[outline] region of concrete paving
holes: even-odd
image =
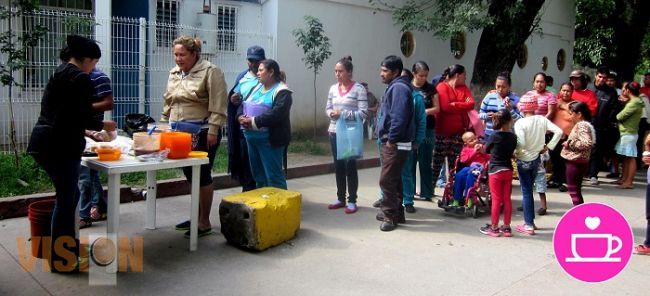
[[[614,279],[601,284],[588,284],[577,281],[565,274],[554,258],[551,240],[555,225],[571,204],[568,194],[552,189],[548,192],[549,214],[536,219],[538,235],[530,237],[517,234],[511,238],[491,238],[478,233],[478,228],[490,220],[486,215],[476,219],[446,214],[430,202],[416,202],[417,213],[407,215],[407,223],[390,233],[379,232],[379,223],[375,219],[376,210],[370,206],[377,196],[379,169],[360,170],[359,213],[347,216],[342,210],[330,211],[326,206],[335,199],[335,180],[333,174],[289,180],[289,189],[303,193],[302,224],[297,237],[289,242],[260,253],[244,251],[228,245],[219,231],[218,204],[224,195],[235,193],[238,189],[216,190],[212,218],[216,234],[199,239],[199,249],[195,252],[188,252],[188,240],[172,227],[189,216],[189,196],[160,199],[158,203],[158,230],[144,230],[145,202],[122,204],[120,221],[121,235],[144,237],[144,273],[118,273],[116,286],[90,286],[88,274],[62,275],[44,272],[39,268],[26,273],[20,266],[17,238],[30,236],[27,217],[0,221],[0,295],[278,295],[566,295],[641,295],[649,291],[650,257],[634,255],[625,270]],[[645,229],[644,204],[645,189],[644,176],[640,175],[635,190],[615,190],[614,185],[585,186],[584,192],[587,202],[602,202],[613,206],[625,215],[633,227],[636,243],[642,241]],[[82,231],[82,235],[105,230],[105,222],[100,222]],[[516,185],[513,189],[514,206],[519,206],[521,198],[520,188]],[[521,212],[514,212],[513,225],[523,220]]]

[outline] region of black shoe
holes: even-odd
[[[394,230],[397,226],[397,224],[391,221],[383,221],[380,226],[380,230],[386,232]]]
[[[518,208],[517,206],[517,211],[523,211],[523,206],[519,206]]]
[[[619,178],[619,173],[610,173],[605,176],[607,178],[611,178],[615,179]]]
[[[408,204],[410,205],[404,205],[404,208],[407,213],[415,213],[416,211],[416,210],[412,204]]]
[[[212,234],[213,232],[211,228],[209,228],[204,230],[198,229],[198,232],[197,237],[199,238]],[[190,230],[189,230],[184,233],[184,237],[189,239],[190,237]]]
[[[556,188],[561,187],[559,186],[562,185],[557,182],[553,181],[549,181],[547,184],[547,188]]]
[[[384,221],[384,213],[380,211],[381,212],[378,212],[376,216],[376,220],[380,221]],[[406,223],[406,220],[404,215],[400,215],[397,222],[400,223]]]
[[[191,224],[190,220],[187,220],[187,221],[180,223],[175,226],[175,229],[180,231],[189,230],[191,225]]]
[[[537,214],[541,216],[546,215],[547,211],[547,209],[545,208],[539,208],[537,212]]]
[[[563,184],[561,185],[560,185],[558,189],[559,189],[560,192],[567,192],[568,190],[567,186]]]
[[[381,201],[383,200],[379,199],[377,200],[374,202],[373,202],[372,206],[375,208],[379,208],[381,205]]]

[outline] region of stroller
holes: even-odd
[[[452,205],[454,198],[454,184],[456,172],[463,168],[460,158],[459,156],[455,162],[453,168],[450,168],[448,181],[445,186],[443,196],[438,202],[438,206],[448,212],[452,212],[459,214],[465,214],[474,218],[478,218],[479,214],[489,212],[491,207],[491,195],[488,184],[488,173],[487,165],[484,166],[480,172],[473,186],[468,188],[461,205],[457,206]]]

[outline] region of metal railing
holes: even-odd
[[[38,117],[43,90],[50,76],[60,63],[59,52],[65,42],[65,37],[70,34],[81,34],[100,40],[107,37],[97,35],[104,31],[96,30],[96,26],[111,27],[110,39],[112,49],[110,53],[102,52],[103,58],[110,55],[111,65],[100,62],[97,68],[110,74],[115,102],[113,111],[109,114],[121,127],[125,113],[147,113],[157,120],[162,110],[162,96],[166,87],[169,70],[175,66],[170,43],[162,48],[156,39],[166,34],[165,40],[174,40],[172,34],[204,36],[215,36],[205,44],[202,56],[222,69],[229,88],[238,73],[246,68],[245,49],[252,45],[259,45],[265,48],[268,57],[274,57],[271,34],[259,32],[247,32],[200,28],[184,24],[171,24],[132,18],[114,17],[110,20],[96,18],[92,15],[49,10],[42,10],[31,16],[16,20],[10,25],[16,34],[20,34],[34,24],[43,24],[50,30],[34,49],[30,50],[27,67],[23,71],[15,72],[14,76],[24,87],[13,87],[11,96],[16,124],[16,136],[20,151],[25,149],[32,129]],[[3,87],[0,91],[0,152],[10,150],[9,88]],[[4,21],[0,26],[0,31],[9,30]]]

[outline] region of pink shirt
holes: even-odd
[[[534,97],[537,101],[538,108],[535,112],[535,115],[539,115],[546,116],[548,112],[548,105],[557,105],[557,98],[553,93],[549,91],[545,91],[544,93],[540,94],[536,91],[532,90],[527,92],[524,96],[529,96]]]

